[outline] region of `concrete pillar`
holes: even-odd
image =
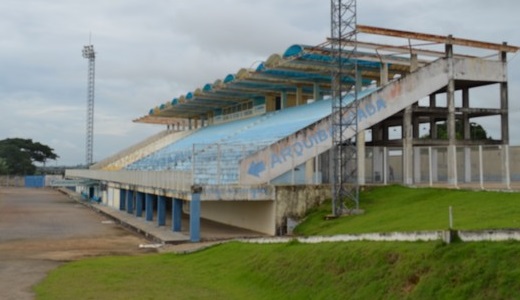
[[[462,91],[462,104],[463,110],[462,114],[463,132],[463,138],[466,143],[471,140],[472,140],[471,135],[471,130],[468,110],[469,108],[469,89],[465,87]],[[464,182],[469,183],[472,181],[471,174],[472,170],[471,167],[471,148],[468,146],[464,146]]]
[[[502,180],[505,185],[507,189],[510,189],[510,178],[509,157],[509,145],[505,144],[506,145],[502,145],[502,151],[501,156],[503,161],[502,162],[502,167],[503,165],[502,172]]]
[[[430,117],[430,138],[433,139],[437,139],[437,129],[434,117]],[[429,107],[432,109],[436,107],[436,96],[435,94],[431,94],[429,97]]]
[[[365,168],[365,158],[366,154],[365,143],[365,131],[363,130],[359,132],[358,133],[356,138],[357,154],[357,180],[359,185],[363,185],[366,183],[365,176],[366,175]]]
[[[304,104],[303,101],[303,93],[302,86],[298,85],[296,88],[296,106],[298,106]]]
[[[321,94],[320,87],[318,83],[313,83],[313,97],[315,101],[321,100],[322,99]]]
[[[134,208],[134,191],[133,191],[129,189],[127,192],[127,203],[126,205],[127,213],[132,214],[133,214]]]
[[[380,86],[386,85],[388,82],[388,65],[387,63],[383,63],[381,66],[380,75]]]
[[[144,193],[140,192],[136,192],[136,217],[142,217],[143,205]]]
[[[286,91],[282,91],[280,95],[281,101],[280,99],[281,103],[280,102],[281,109],[283,109],[287,108],[288,103],[287,105],[288,100],[287,97],[288,99],[287,93]]]
[[[121,188],[119,191],[120,191],[119,202],[119,210],[123,211],[125,210],[126,202],[126,196],[127,192],[126,190]]]
[[[508,102],[508,84],[507,80],[504,82],[500,83],[500,96],[501,118],[501,134],[502,144],[509,145],[509,133]],[[503,64],[505,70],[507,67],[507,52],[501,52],[501,60]],[[504,46],[508,44],[504,42]]]
[[[305,180],[307,184],[314,184],[314,176],[313,176],[315,172],[314,167],[315,163],[314,162],[316,158],[312,158],[308,160],[307,160],[305,164]]]
[[[359,130],[356,137],[357,157],[357,180],[358,184],[363,185],[365,184],[365,145],[365,130]],[[358,69],[356,79],[356,91],[359,92],[362,90],[362,74],[361,69]]]
[[[413,139],[412,114],[412,107],[410,106],[405,108],[404,112],[403,121],[403,128],[402,133],[403,139],[403,160],[402,158],[403,166],[403,184],[408,185],[413,184],[413,147],[412,143]]]
[[[146,221],[153,221],[153,217],[154,207],[153,203],[155,195],[150,194],[146,193],[145,198],[145,203],[146,217]]]
[[[508,84],[507,80],[504,82],[500,83],[500,96],[501,118],[501,129],[502,151],[502,156],[503,160],[502,164],[503,174],[503,181],[508,189],[510,188],[509,148],[509,126],[508,103]],[[500,57],[503,64],[504,69],[508,68],[507,67],[507,52],[501,52]],[[505,42],[502,44],[507,45],[507,43]]]
[[[414,183],[421,183],[421,148],[416,147],[414,148],[413,149],[413,161],[414,169],[413,171]]]
[[[378,183],[383,182],[383,152],[381,147],[373,147],[373,154],[372,158],[373,170],[373,181],[374,183]]]
[[[172,198],[172,231],[176,232],[180,232],[182,228],[182,199]]]
[[[166,196],[160,195],[159,195],[157,199],[157,224],[159,226],[165,226],[166,222]]]
[[[447,154],[447,158],[448,184],[452,185],[457,186],[457,173],[456,150],[456,143],[455,120],[455,84],[453,70],[453,45],[449,44],[446,44],[446,55],[448,59],[448,73],[449,79],[447,89],[447,104],[448,108],[447,125],[448,142],[449,142]],[[451,35],[448,37],[451,38]]]
[[[202,188],[198,186],[193,186],[192,191],[190,205],[190,242],[200,242],[200,209],[201,205],[200,203],[200,199]]]

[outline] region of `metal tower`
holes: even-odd
[[[331,44],[333,56],[332,92],[332,125],[333,139],[332,155],[334,172],[333,177],[333,197],[332,214],[336,216],[341,215],[347,209],[359,208],[359,187],[357,179],[357,151],[354,139],[345,137],[347,133],[354,133],[354,138],[358,134],[358,121],[357,114],[358,106],[357,95],[358,89],[357,84],[357,60],[353,57],[356,50],[357,35],[356,30],[357,19],[356,14],[356,0],[331,0]],[[352,91],[353,86],[354,101],[350,103],[343,102],[343,98],[347,93]],[[350,110],[355,113],[346,113]]]
[[[91,45],[84,46],[82,53],[84,58],[88,59],[88,76],[87,99],[87,110],[86,133],[86,164],[88,168],[93,162],[93,138],[94,116],[95,75],[95,53],[93,45],[89,44]]]

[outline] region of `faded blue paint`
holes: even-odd
[[[136,216],[138,217],[142,217],[143,206],[144,194],[141,192],[137,192],[136,195]]]
[[[183,204],[181,199],[173,198],[172,201],[172,231],[176,232],[180,232],[182,228],[182,204]]]
[[[130,190],[128,190],[127,193],[127,213],[132,214],[133,214],[134,208],[134,191]]]
[[[326,128],[318,129],[315,133],[306,136],[294,142],[290,145],[281,149],[278,153],[272,153],[270,159],[270,164],[271,168],[275,168],[278,164],[282,164],[295,157],[299,157],[304,155],[305,151],[326,143],[332,141],[332,128],[330,125]],[[360,122],[387,108],[386,101],[379,97],[375,102],[369,101],[358,108],[357,116],[358,118],[358,122]],[[266,162],[259,160],[261,161],[254,160],[249,166],[248,173],[259,178],[259,174],[265,170],[260,167]],[[354,111],[350,111],[348,114],[346,123],[352,121],[356,116]]]
[[[190,208],[190,241],[193,242],[199,242],[200,240],[200,197],[200,193],[194,193],[191,195]]]
[[[45,176],[43,175],[33,175],[31,176],[25,176],[24,179],[24,186],[27,188],[40,188],[45,187]]]
[[[146,221],[153,221],[153,213],[154,209],[153,207],[154,195],[146,193],[145,196],[145,203],[146,217]]]
[[[157,214],[158,226],[164,226],[166,222],[166,211],[165,213],[166,205],[166,197],[161,195],[158,196]]]
[[[119,210],[123,211],[125,210],[126,202],[126,197],[127,191],[124,189],[120,189],[120,197]]]

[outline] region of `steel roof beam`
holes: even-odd
[[[357,29],[358,33],[364,33],[378,35],[388,36],[418,40],[447,44],[492,50],[504,52],[517,52],[520,48],[515,46],[510,46],[505,43],[501,44],[480,41],[460,38],[456,38],[451,36],[446,36],[422,33],[407,31],[390,29],[357,24]]]

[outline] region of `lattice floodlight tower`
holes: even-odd
[[[88,76],[87,99],[86,138],[86,164],[88,168],[93,162],[93,138],[94,116],[94,112],[95,70],[95,53],[93,45],[88,45],[83,48],[82,54],[84,58],[88,59]]]
[[[359,209],[359,187],[357,177],[357,160],[355,138],[347,138],[347,134],[353,134],[356,138],[358,131],[358,120],[357,115],[358,103],[357,95],[358,89],[356,85],[358,81],[357,63],[354,57],[357,39],[356,28],[356,0],[331,0],[331,44],[333,56],[332,92],[332,119],[333,145],[332,149],[333,165],[333,198],[332,213],[336,216],[343,214],[346,210]],[[354,101],[347,103],[342,99],[351,90],[353,86]]]

